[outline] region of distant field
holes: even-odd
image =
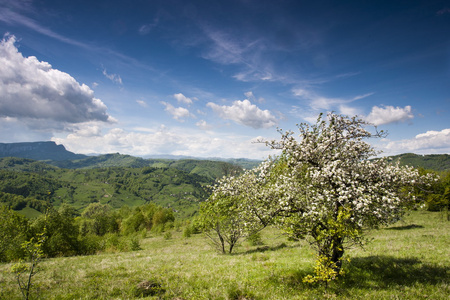
[[[305,284],[301,279],[312,272],[314,264],[314,251],[304,242],[287,241],[276,229],[268,228],[262,234],[264,245],[251,246],[245,241],[238,247],[234,255],[222,255],[215,252],[202,235],[194,235],[188,238],[183,237],[182,230],[171,232],[172,236],[147,236],[142,243],[143,250],[133,252],[49,259],[41,263],[42,270],[34,279],[40,299],[130,299],[139,298],[137,286],[144,281],[155,283],[156,295],[147,299],[450,299],[450,222],[445,220],[440,212],[415,211],[391,227],[372,231],[367,235],[372,241],[364,249],[354,248],[346,253],[350,261],[345,263],[346,275],[328,287]],[[20,299],[20,292],[9,270],[11,264],[0,264],[0,299]]]

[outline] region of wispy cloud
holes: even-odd
[[[443,15],[449,13],[450,13],[450,8],[446,7],[447,8],[444,8],[436,12],[438,13],[435,14],[439,15]]]
[[[106,69],[103,69],[102,74],[107,78],[113,82],[117,84],[121,85],[123,84],[122,79],[119,74],[113,74],[107,73]]]
[[[6,23],[10,24],[14,24],[24,26],[37,32],[65,43],[69,44],[86,49],[92,49],[89,45],[66,37],[59,34],[47,28],[40,25],[32,19],[25,16],[17,13],[7,8],[0,8],[0,20]]]
[[[302,88],[294,88],[292,91],[294,95],[308,101],[310,108],[316,111],[328,110],[338,108],[343,105],[368,97],[375,93],[367,93],[362,95],[358,95],[348,99],[342,98],[332,98],[323,96],[318,94],[311,90]]]
[[[140,35],[146,35],[150,33],[157,25],[158,27],[159,21],[159,11],[158,13],[151,23],[144,24],[139,27],[138,31]]]
[[[103,69],[102,74],[107,78],[113,82],[117,84],[121,85],[123,84],[122,79],[120,76],[120,75],[112,73],[107,73],[106,69]]]
[[[54,39],[58,41],[84,49],[90,51],[104,55],[107,54],[121,61],[146,70],[151,71],[160,76],[162,72],[158,72],[152,67],[141,63],[142,62],[118,52],[113,51],[113,50],[95,45],[82,42],[62,35],[48,28],[41,25],[33,19],[19,13],[15,12],[8,8],[4,7],[0,7],[0,20],[8,24],[23,26],[36,32]],[[32,11],[30,4],[28,10]]]
[[[136,100],[136,101],[140,106],[144,107],[148,107],[148,105],[145,101],[141,100]]]

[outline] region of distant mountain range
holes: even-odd
[[[196,165],[200,165],[210,169],[209,162],[222,162],[221,169],[226,170],[230,170],[230,165],[236,165],[245,169],[250,169],[258,165],[261,161],[242,158],[238,159],[208,158],[200,158],[184,156],[160,155],[149,155],[144,158],[116,153],[112,154],[93,155],[89,156],[81,154],[76,154],[65,149],[64,145],[58,145],[54,142],[48,141],[45,142],[7,143],[0,143],[0,158],[10,157],[25,158],[40,161],[44,161],[48,164],[62,168],[74,169],[87,168],[112,167],[131,167],[138,168],[150,166],[153,167],[175,167],[189,172],[192,170],[186,170]],[[216,175],[208,174],[202,174],[208,177],[216,177]]]
[[[44,141],[42,142],[34,142],[12,143],[0,143],[0,157],[12,157],[27,158],[35,160],[51,160],[55,161],[72,160],[86,158],[86,155],[78,154],[72,153],[74,152],[67,151],[63,145],[58,145],[54,142],[50,141]]]
[[[48,141],[43,142],[5,143],[0,143],[0,158],[5,157],[13,157],[26,158],[45,162],[58,167],[71,169],[86,168],[109,167],[144,167],[148,166],[157,167],[175,167],[190,172],[188,169],[198,164],[206,166],[209,161],[220,161],[239,166],[246,169],[250,169],[258,165],[261,161],[242,158],[238,159],[208,158],[189,157],[185,156],[159,155],[149,155],[144,158],[127,155],[123,155],[118,153],[93,156],[89,156],[81,154],[76,154],[65,149],[64,145],[58,145],[54,142]],[[410,165],[416,167],[438,171],[443,171],[450,170],[450,154],[419,155],[411,153],[387,157],[389,161],[395,162],[399,161],[403,165]],[[223,170],[229,168],[224,163]],[[205,174],[201,174],[210,177],[216,177]],[[197,163],[192,164],[193,160]]]

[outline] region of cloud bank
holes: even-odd
[[[439,131],[429,131],[416,135],[414,138],[397,141],[392,141],[388,142],[385,146],[386,152],[395,154],[408,152],[428,154],[427,153],[450,153],[450,128]]]
[[[0,43],[0,117],[7,118],[15,118],[24,120],[47,120],[51,122],[60,122],[72,124],[92,121],[111,122],[115,121],[107,112],[107,107],[101,100],[94,97],[94,93],[86,84],[80,84],[68,74],[53,68],[49,63],[38,60],[35,56],[25,57],[20,53],[15,45],[16,40],[14,36],[7,36]]]
[[[253,143],[257,137],[234,135],[231,137],[227,134],[222,134],[215,132],[208,132],[175,127],[171,128],[162,125],[157,128],[136,128],[132,131],[128,131],[120,128],[114,128],[109,130],[103,135],[98,134],[97,128],[93,125],[92,128],[82,128],[78,131],[61,138],[52,138],[52,140],[59,144],[63,144],[67,149],[76,153],[82,153],[86,154],[119,152],[137,156],[145,156],[151,154],[161,154],[182,155],[202,157],[226,157],[239,158],[246,157],[256,159],[263,159],[270,155],[276,154],[276,150],[259,143]],[[205,122],[199,121],[200,126],[207,125]]]

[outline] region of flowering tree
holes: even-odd
[[[428,181],[430,177],[420,176],[417,170],[410,167],[402,167],[388,164],[384,159],[369,160],[378,153],[364,140],[373,137],[383,137],[383,132],[370,133],[365,128],[368,124],[363,120],[330,113],[325,121],[320,114],[316,124],[311,126],[305,123],[299,125],[300,139],[295,139],[292,132],[283,133],[280,141],[267,142],[269,146],[283,150],[281,156],[259,176],[271,178],[273,185],[271,194],[277,194],[276,200],[265,204],[281,208],[276,221],[289,234],[298,238],[306,237],[317,247],[319,258],[329,264],[334,271],[339,273],[344,252],[344,243],[349,242],[361,244],[364,229],[385,225],[397,221],[402,214],[405,206],[413,199],[414,185]]]
[[[383,132],[371,133],[364,128],[369,124],[356,117],[351,118],[331,113],[324,120],[321,114],[314,126],[303,123],[298,126],[300,132],[299,139],[294,138],[294,132],[282,132],[281,140],[268,142],[268,146],[281,150],[281,155],[263,162],[258,168],[248,171],[232,184],[222,184],[215,188],[212,198],[215,194],[240,195],[238,209],[246,219],[245,226],[260,220],[264,226],[270,223],[276,224],[292,237],[299,238],[306,238],[318,249],[318,260],[327,272],[321,271],[322,280],[328,280],[338,275],[341,269],[341,262],[345,246],[349,243],[363,244],[363,229],[389,224],[399,219],[405,207],[413,198],[413,186],[428,181],[430,177],[422,176],[413,168],[389,164],[383,159],[369,160],[378,153],[364,140],[373,137],[383,137]],[[238,182],[249,182],[246,185]]]
[[[248,209],[252,209],[246,204],[252,201],[252,195],[256,195],[255,190],[260,186],[254,173],[248,171],[244,174],[237,177],[231,176],[222,178],[212,188],[213,191],[208,200],[201,204],[199,217],[196,220],[197,225],[222,253],[231,252],[240,238],[254,234],[265,227],[269,223],[266,217],[257,218],[259,216],[256,212],[248,213]]]

